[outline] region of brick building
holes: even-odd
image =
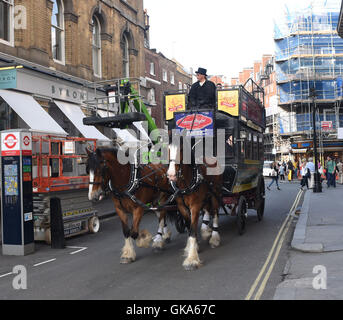
[[[52,117],[51,121],[57,122],[60,128],[59,132],[74,135],[94,137],[90,129],[83,128],[67,115],[66,109],[73,109],[73,113],[79,112],[84,100],[92,98],[92,91],[86,87],[91,83],[108,79],[127,77],[133,77],[138,78],[144,75],[144,49],[145,29],[143,5],[143,0],[89,0],[85,1],[67,0],[0,0],[0,8],[4,18],[0,23],[0,66],[20,65],[24,67],[16,70],[16,86],[0,91],[0,111],[1,117],[0,130],[21,127],[31,127],[32,129],[42,129],[39,123],[35,123],[35,128],[30,125],[32,119],[23,119],[21,101],[27,97],[33,105],[38,104],[44,107]]]
[[[144,95],[146,99],[145,103],[151,108],[151,114],[155,121],[158,128],[165,128],[164,119],[164,93],[172,91],[184,90],[188,91],[192,83],[192,76],[179,62],[174,59],[171,60],[155,49],[150,49],[149,45],[150,45],[148,30],[149,30],[149,17],[146,10],[145,13],[145,24],[146,22],[145,30],[147,30],[145,36],[145,64]]]

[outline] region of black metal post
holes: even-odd
[[[316,100],[315,102],[316,96],[316,92],[315,88],[311,88],[310,91],[310,96],[308,97],[312,98],[313,110],[312,114],[313,118],[313,147],[315,163],[315,168],[314,181],[313,192],[316,193],[321,193],[322,191],[322,187],[320,177],[320,175],[318,171],[318,162],[317,143],[316,122]]]

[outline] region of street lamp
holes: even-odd
[[[317,96],[315,88],[310,88],[310,93],[309,98],[313,99],[312,100],[313,108],[312,117],[313,115],[313,145],[315,164],[315,168],[314,181],[313,192],[316,193],[321,193],[322,191],[322,187],[320,177],[320,175],[318,171],[318,163],[317,144],[316,123],[316,101],[315,101]]]

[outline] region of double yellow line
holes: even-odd
[[[294,217],[293,213],[296,209],[300,201],[301,197],[303,193],[303,190],[299,190],[295,200],[285,220],[282,225],[265,262],[259,274],[251,288],[248,294],[245,298],[245,300],[259,300],[263,293],[272,271],[274,267],[278,257],[285,238]],[[272,258],[272,263],[269,265],[269,263]],[[261,283],[262,276],[265,275]],[[269,267],[265,274],[268,264]],[[259,284],[259,288],[257,288]],[[255,296],[253,296],[255,292]]]

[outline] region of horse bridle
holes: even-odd
[[[102,189],[102,194],[107,195],[107,194],[109,190],[108,184],[105,184],[105,175],[108,169],[107,162],[107,160],[105,159],[101,161],[100,160],[100,164],[104,164],[103,165],[101,169],[101,178],[102,178],[101,182],[89,182],[89,185],[100,185]]]

